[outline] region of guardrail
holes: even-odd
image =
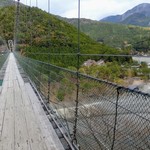
[[[140,92],[121,87],[106,81],[102,80],[86,75],[47,63],[36,60],[22,56],[17,53],[15,55],[18,61],[21,65],[24,70],[30,78],[34,83],[39,92],[45,97],[46,101],[53,109],[56,113],[63,124],[63,125],[68,132],[72,139],[72,142],[77,142],[80,146],[80,150],[138,150],[149,150],[150,148],[150,95]],[[75,99],[78,95],[78,101]]]
[[[8,56],[9,52],[7,51],[3,51],[1,52],[0,53],[0,69],[1,69]]]

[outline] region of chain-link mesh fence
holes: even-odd
[[[131,91],[127,89],[123,89],[123,88],[118,90],[119,94],[118,100],[117,115],[116,129],[115,134],[116,134],[114,144],[114,149],[119,149],[138,150],[136,149],[146,150],[150,149],[150,139],[149,141],[150,135],[150,125],[149,127],[150,119],[149,113],[150,101],[150,97],[149,95],[143,94],[136,92]]]
[[[1,52],[0,55],[0,69],[1,69],[3,65],[6,60],[7,59],[8,53],[3,52],[5,53]]]
[[[20,57],[20,55],[16,54],[17,59],[25,71],[36,86],[36,87],[40,92],[45,99],[45,101],[52,109],[57,115],[57,116],[62,123],[64,127],[71,136],[73,133],[74,114],[75,98],[75,94],[76,84],[75,86],[76,78],[76,74],[66,69],[65,69],[58,67],[28,58],[24,57]]]
[[[9,52],[6,44],[4,40],[0,37],[0,69],[1,69],[8,56]]]
[[[84,75],[80,75],[80,88],[79,113],[77,129],[78,135],[77,133],[77,138],[80,145],[82,149],[96,150],[100,149],[129,150],[135,149],[135,150],[139,149],[148,150],[150,145],[149,141],[150,129],[149,124],[150,118],[149,113],[150,99],[149,95],[134,91],[113,85],[104,81],[97,80],[93,78]]]
[[[16,54],[18,60],[24,69],[31,79],[35,84],[37,88],[45,98],[48,103],[53,110],[57,114],[59,119],[67,130],[71,137],[75,133],[75,137],[82,150],[148,150],[150,147],[149,137],[150,133],[150,125],[149,127],[150,119],[149,113],[150,101],[150,95],[120,87],[114,84],[86,75],[79,73],[53,65],[35,60],[25,57]],[[78,106],[76,101],[77,81],[77,76],[79,80],[78,101]],[[77,109],[77,114],[75,113],[75,109]],[[77,120],[74,118],[77,117]]]
[[[14,1],[12,0],[0,0],[0,12],[1,10],[0,17],[0,80],[3,80],[4,74],[3,76],[4,72],[3,74],[4,69],[3,71],[1,70],[3,65],[7,58],[9,53],[8,49],[9,47],[8,40],[13,39],[11,38],[10,37],[11,33],[9,32],[8,34],[8,29],[12,28],[11,29],[13,32],[13,27],[15,26],[10,26],[10,20],[8,20],[12,17],[12,18],[14,17],[11,13],[11,17],[8,14],[9,9],[10,8],[11,8],[12,5],[14,5]],[[6,10],[7,5],[8,6],[9,8],[8,7]]]

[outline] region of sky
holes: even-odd
[[[150,0],[80,0],[81,4],[80,9],[81,7],[81,15],[80,13],[81,18],[86,18],[94,20],[99,20],[108,16],[113,15],[122,14],[128,10],[139,4],[144,3],[150,3]],[[48,11],[48,1],[50,1],[50,13],[64,17],[71,18],[77,18],[78,14],[78,0],[20,0],[21,2],[25,4],[30,5],[30,1],[31,1],[31,5],[34,6],[39,5],[37,6],[43,10]]]

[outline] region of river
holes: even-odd
[[[144,62],[146,62],[147,63],[149,68],[150,68],[150,57],[142,56],[139,57],[138,55],[137,57],[135,56],[133,57],[132,58],[132,59],[139,62],[139,63]]]
[[[135,56],[133,57],[132,58],[132,59],[139,62],[139,63],[144,62],[146,62],[148,66],[149,69],[150,67],[150,55],[149,57],[147,56],[136,56],[138,57]],[[150,93],[150,83],[149,82],[145,84],[141,87],[143,88],[140,88],[141,91],[145,93]]]

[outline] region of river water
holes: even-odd
[[[144,62],[146,62],[149,66],[150,68],[150,57],[140,56],[142,57],[137,56],[139,57],[134,56],[133,58],[132,56],[132,59],[139,62],[139,63]]]
[[[141,57],[137,56],[138,57],[135,56],[133,57],[132,58],[132,59],[139,62],[139,63],[144,62],[146,62],[148,66],[149,69],[150,67],[150,57],[144,56],[139,56]],[[141,91],[145,93],[150,93],[150,83],[149,82],[145,84],[145,86],[144,84],[142,88],[140,88],[140,92]]]

